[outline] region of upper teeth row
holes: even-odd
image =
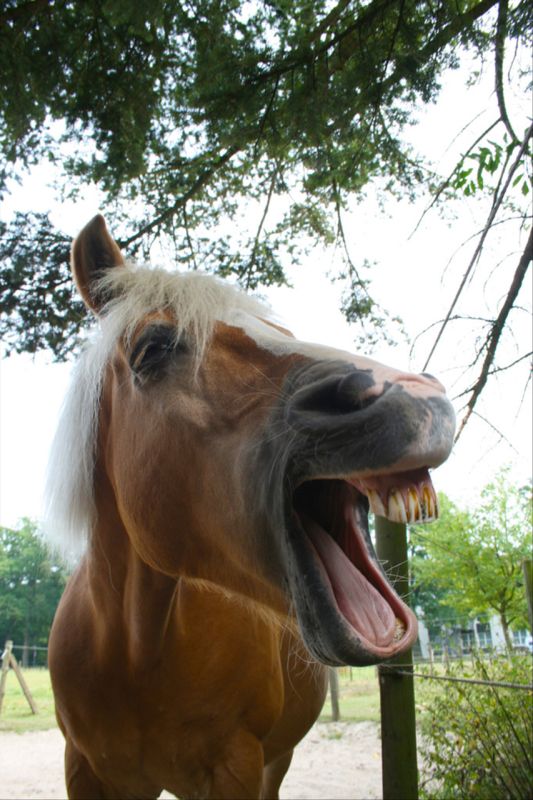
[[[413,486],[403,492],[397,489],[390,490],[387,497],[384,501],[378,491],[373,489],[367,489],[367,495],[369,499],[370,507],[374,514],[387,518],[392,521],[402,523],[426,522],[438,518],[438,505],[437,498],[433,490],[429,486],[425,485],[418,490]]]

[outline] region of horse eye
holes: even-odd
[[[129,358],[130,367],[137,376],[145,377],[155,373],[164,366],[171,354],[179,350],[184,351],[182,343],[177,340],[174,328],[167,325],[150,326],[140,337],[133,349]]]

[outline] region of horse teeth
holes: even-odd
[[[410,488],[407,493],[408,501],[408,522],[413,523],[421,519],[421,509],[418,494],[414,488]]]
[[[397,642],[401,640],[405,634],[406,630],[406,627],[403,621],[396,617],[395,622],[395,629],[393,639],[394,642]]]
[[[393,490],[389,495],[388,504],[388,517],[391,521],[403,523],[407,523],[407,516],[404,499],[401,493],[397,490]]]
[[[357,487],[366,494],[369,501],[370,509],[375,515],[385,517],[394,522],[411,524],[428,522],[438,518],[439,513],[437,496],[431,484],[412,485],[402,490],[392,488],[385,502],[379,490],[367,488],[361,481]]]
[[[434,493],[429,486],[424,486],[423,491],[424,504],[426,513],[424,519],[428,521],[436,519],[438,516],[438,508],[437,499]]]
[[[380,495],[378,491],[371,489],[367,491],[367,495],[372,512],[377,516],[386,517],[387,515],[385,508]]]

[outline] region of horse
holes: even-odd
[[[453,441],[454,413],[442,385],[433,376],[399,371],[365,357],[297,340],[264,304],[215,277],[196,272],[179,273],[128,264],[99,215],[80,232],[72,247],[72,271],[79,293],[100,324],[77,364],[53,445],[47,491],[49,528],[65,550],[79,559],[57,610],[50,637],[49,662],[58,722],[65,739],[65,778],[69,798],[157,798],[163,789],[183,798],[276,798],[296,745],[317,719],[326,696],[327,666],[376,664],[410,648],[417,635],[416,617],[389,583],[374,553],[368,527],[369,510],[398,521],[423,521],[437,515],[437,500],[429,472],[447,458]]]

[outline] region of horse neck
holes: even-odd
[[[157,660],[166,636],[177,584],[175,579],[157,571],[139,557],[130,541],[125,527],[120,517],[109,481],[104,474],[97,477],[96,494],[98,514],[86,556],[86,567],[93,608],[96,610],[95,623],[98,627],[98,637],[104,649],[110,652],[123,648],[130,666],[146,668],[150,659]]]
[[[283,594],[257,578],[245,582],[237,580],[234,587],[227,579],[223,588],[208,576],[206,580],[184,575],[169,576],[147,564],[138,554],[131,542],[125,525],[120,515],[111,483],[105,471],[97,468],[95,494],[98,512],[86,558],[86,563],[92,606],[95,610],[94,623],[98,628],[97,637],[101,645],[103,657],[119,661],[126,658],[130,672],[142,674],[159,659],[168,637],[173,611],[177,611],[180,616],[180,599],[184,592],[196,591],[233,596],[236,602],[243,601],[252,614],[278,627],[292,627],[292,617]],[[175,624],[172,628],[172,636],[179,635]]]

